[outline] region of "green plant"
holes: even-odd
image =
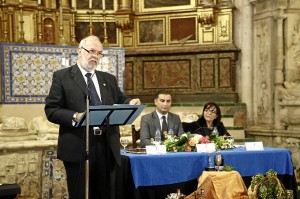
[[[250,187],[252,192],[256,193],[256,197],[259,199],[278,199],[278,198],[282,199],[286,199],[286,191],[283,185],[277,177],[277,172],[273,171],[274,170],[270,170],[266,173],[266,177],[262,174],[258,174],[252,177],[252,179]]]
[[[222,170],[223,171],[233,171],[234,169],[234,167],[230,165],[225,165]]]

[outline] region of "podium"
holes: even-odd
[[[86,199],[90,198],[89,197],[89,158],[88,160],[89,154],[89,140],[88,135],[89,131],[89,127],[98,127],[102,126],[106,128],[106,168],[109,169],[110,167],[109,162],[110,164],[110,154],[108,149],[110,141],[110,136],[108,136],[109,132],[109,126],[116,126],[123,125],[132,124],[134,121],[144,109],[147,105],[140,105],[118,104],[113,105],[107,105],[91,106],[87,106],[87,111],[81,116],[80,120],[76,123],[75,127],[83,127],[85,126],[87,130],[86,133],[86,175],[85,180],[86,188],[85,193],[86,191]],[[110,190],[110,180],[109,171],[106,171],[106,182],[108,186],[107,194],[108,198],[106,199],[111,199]]]
[[[132,124],[134,121],[144,109],[147,105],[135,105],[121,104],[118,104],[114,105],[110,105],[90,106],[89,109],[89,126],[104,126],[105,124],[110,126],[119,125],[123,125]],[[75,126],[76,127],[86,126],[87,122],[86,119],[87,113],[85,112]],[[109,120],[108,124],[107,120]]]

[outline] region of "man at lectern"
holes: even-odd
[[[136,105],[140,104],[140,99],[130,99],[120,91],[116,79],[113,75],[103,72],[95,70],[102,56],[103,47],[98,37],[92,35],[81,40],[78,49],[78,60],[76,65],[54,72],[52,84],[49,94],[46,98],[45,112],[49,121],[60,125],[58,142],[57,157],[63,161],[67,176],[68,191],[70,199],[84,199],[86,190],[85,184],[86,180],[85,176],[86,174],[85,164],[87,157],[89,161],[89,193],[88,197],[92,199],[100,199],[115,198],[116,170],[121,164],[119,137],[119,130],[118,126],[109,126],[108,129],[100,126],[100,133],[93,130],[93,128],[89,128],[89,154],[86,158],[86,148],[85,144],[86,140],[85,131],[85,127],[74,127],[79,120],[86,109],[88,104],[92,106],[97,105],[129,104]],[[106,169],[106,159],[107,159],[105,138],[106,130],[110,140],[107,148],[110,154],[109,170]],[[106,184],[106,172],[110,172],[110,185]],[[106,193],[111,193],[109,198]]]

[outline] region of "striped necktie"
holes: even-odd
[[[96,89],[91,77],[92,75],[92,73],[86,73],[85,77],[86,75],[87,79],[88,89],[89,94],[88,92],[90,99],[90,105],[101,105],[102,103],[100,99],[98,94],[97,93]]]

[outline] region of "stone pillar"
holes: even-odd
[[[276,49],[276,57],[275,74],[275,78],[274,85],[275,83],[274,101],[274,105],[275,111],[274,117],[275,126],[274,124],[275,129],[284,129],[285,127],[281,124],[280,119],[280,111],[281,107],[280,106],[280,102],[278,96],[278,90],[283,87],[282,86],[284,81],[284,76],[283,72],[284,66],[284,58],[283,51],[284,47],[283,40],[284,40],[283,33],[283,21],[286,17],[283,10],[281,9],[275,14],[276,24],[277,22],[276,40],[277,44]]]
[[[240,40],[241,56],[241,60],[240,78],[241,86],[239,87],[240,93],[240,100],[247,104],[247,113],[248,123],[253,123],[253,92],[252,94],[253,88],[253,76],[252,78],[253,70],[253,48],[252,33],[253,29],[252,24],[252,6],[250,1],[241,1],[240,8],[242,14],[240,17],[240,30],[239,35],[241,36]]]

